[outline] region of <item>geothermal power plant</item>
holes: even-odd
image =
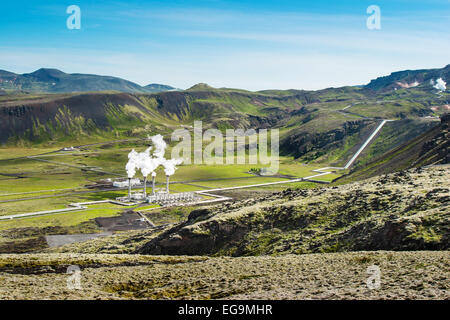
[[[177,166],[183,162],[181,159],[165,159],[164,155],[167,145],[160,134],[148,138],[152,141],[154,149],[151,154],[152,148],[151,146],[144,151],[139,153],[133,149],[128,155],[128,161],[125,167],[128,177],[128,181],[118,181],[113,184],[117,187],[123,187],[128,186],[128,195],[125,197],[120,197],[116,199],[125,202],[138,202],[159,203],[164,205],[183,202],[191,202],[198,199],[194,192],[170,193],[170,177],[175,173]],[[155,186],[156,176],[156,170],[159,166],[163,167],[166,179],[165,187],[164,191],[157,191]],[[143,176],[143,192],[132,192],[132,186],[140,184],[140,180],[135,178],[136,174],[139,169]],[[147,178],[151,174],[151,193],[147,195]]]

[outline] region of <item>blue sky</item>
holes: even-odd
[[[185,1],[91,1],[85,0],[51,1],[46,0],[32,1],[0,1],[0,69],[21,73],[31,72],[41,67],[57,68],[69,73],[90,73],[118,76],[141,84],[162,83],[185,89],[199,82],[205,82],[216,87],[230,87],[257,90],[273,88],[286,89],[315,89],[367,83],[370,79],[403,69],[438,68],[450,63],[450,0],[417,1],[413,0],[303,1],[299,0],[257,1],[240,0],[236,1],[207,0]],[[66,26],[67,15],[66,8],[70,5],[78,5],[81,9],[81,30],[69,30]],[[381,30],[369,30],[366,26],[368,5],[378,5],[381,10]]]

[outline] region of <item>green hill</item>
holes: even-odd
[[[187,89],[189,91],[210,91],[216,89],[212,87],[205,83],[199,83]]]

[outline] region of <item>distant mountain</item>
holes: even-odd
[[[8,71],[0,70],[0,90],[8,90],[32,92],[51,93],[89,92],[96,91],[114,91],[134,93],[151,93],[167,91],[176,89],[174,87],[158,84],[153,84],[143,87],[137,84],[120,78],[109,76],[102,76],[90,74],[68,74],[56,69],[42,68],[34,72],[25,74],[16,74]]]
[[[147,92],[151,92],[153,93],[169,91],[174,91],[181,90],[174,87],[168,85],[158,84],[150,84],[148,85],[143,87],[146,91]]]
[[[429,87],[431,90],[432,86],[431,81],[435,81],[439,78],[442,78],[445,82],[450,83],[450,64],[445,67],[440,69],[405,70],[405,71],[394,72],[387,76],[380,77],[372,81],[364,87],[374,90],[381,90],[383,91],[387,90],[391,90],[403,88],[422,87]]]

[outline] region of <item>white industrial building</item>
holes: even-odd
[[[114,188],[115,187],[121,188],[128,187],[130,183],[131,185],[132,186],[136,186],[141,184],[141,183],[140,179],[136,178],[132,178],[134,179],[119,181],[114,181],[113,184]]]

